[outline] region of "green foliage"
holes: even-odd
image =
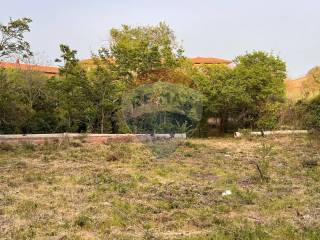
[[[120,131],[120,120],[117,114],[119,110],[122,96],[124,89],[126,89],[126,85],[124,81],[122,81],[118,74],[114,69],[113,65],[109,61],[108,56],[108,52],[103,49],[101,49],[98,56],[94,56],[94,60],[96,65],[96,68],[89,72],[88,75],[93,88],[93,99],[94,105],[97,109],[97,113],[96,117],[99,119],[95,120],[100,123],[100,133],[109,132],[115,133]]]
[[[151,71],[162,69],[173,68],[178,66],[183,50],[177,42],[173,31],[164,23],[160,23],[156,26],[133,27],[123,24],[121,29],[112,29],[110,33],[111,37],[110,56],[115,60],[116,64],[117,70],[121,75],[125,76],[128,81],[133,80],[134,77],[147,74]]]
[[[307,122],[307,126],[318,130],[320,129],[320,95],[319,95],[313,99],[309,102],[307,104],[306,109],[306,113],[308,117]]]
[[[54,104],[51,100],[51,96],[49,93],[49,87],[47,84],[47,77],[39,73],[31,71],[13,70],[8,70],[0,69],[0,133],[30,133],[49,132],[54,131],[54,128],[56,120],[56,116],[53,114]]]
[[[8,131],[15,131],[16,125],[19,125],[16,116],[20,111],[21,107],[18,96],[14,93],[16,93],[16,88],[12,81],[9,81],[8,76],[4,69],[0,69],[0,132],[4,133]]]
[[[283,81],[286,76],[286,67],[284,62],[276,56],[262,52],[253,52],[236,58],[235,63],[237,64],[235,68],[230,68],[224,65],[205,66],[200,69],[201,75],[197,77],[197,84],[208,100],[205,109],[205,116],[218,118],[220,121],[220,130],[223,132],[228,130],[228,124],[231,122],[238,127],[248,127],[253,128],[260,127],[273,128],[277,125],[278,117],[275,112],[279,106],[279,102],[283,101],[284,95],[284,85]]]
[[[247,102],[242,106],[243,116],[241,117],[245,126],[256,127],[256,121],[261,117],[260,113],[267,103],[274,103],[283,101],[284,97],[284,80],[286,76],[286,65],[279,57],[260,51],[257,52],[253,52],[236,58],[235,63],[237,64],[234,70],[235,76],[235,80],[239,86],[243,87],[246,93],[249,97]]]
[[[76,219],[74,223],[77,226],[83,228],[88,226],[92,223],[92,219],[89,217],[85,215],[79,215]]]
[[[64,65],[60,71],[60,77],[50,81],[57,99],[58,106],[56,110],[60,120],[58,128],[64,131],[79,132],[84,132],[91,131],[95,113],[95,109],[91,100],[93,92],[92,91],[92,87],[86,75],[85,71],[80,64],[76,56],[77,51],[71,49],[65,45],[59,45],[62,53],[61,57],[64,59]]]
[[[263,182],[268,182],[270,179],[270,170],[269,172],[270,166],[270,162],[275,154],[274,146],[263,142],[261,148],[258,149],[259,159],[255,161],[253,161],[253,163],[256,167],[257,170],[259,174],[260,180]]]
[[[238,83],[235,79],[234,70],[224,65],[214,65],[212,66],[205,66],[201,69],[204,75],[198,79],[198,85],[201,90],[204,94],[206,96],[205,115],[210,116],[214,116],[220,119],[220,128],[221,132],[225,131],[227,127],[227,122],[230,117],[235,117],[239,115],[241,110],[241,107],[245,105],[250,101],[249,96],[244,87]]]
[[[198,90],[205,96],[201,129],[207,127],[207,120],[210,116],[217,120],[221,132],[225,132],[233,128],[247,128],[272,129],[277,127],[280,119],[279,112],[284,96],[284,85],[283,81],[286,76],[286,65],[279,57],[263,52],[252,52],[236,58],[234,69],[224,65],[216,65],[195,67],[182,56],[183,50],[177,41],[174,32],[164,22],[154,26],[132,27],[124,24],[120,29],[112,29],[110,45],[99,50],[98,54],[93,56],[94,67],[85,69],[77,58],[77,52],[66,45],[60,45],[62,64],[59,76],[50,78],[32,71],[9,70],[0,69],[0,133],[39,133],[62,132],[89,132],[112,133],[129,132],[121,111],[122,104],[122,96],[138,85],[157,82],[169,82],[176,85],[165,91],[168,96],[159,96],[165,109],[156,110],[157,114],[146,112],[136,119],[141,125],[133,132],[187,132],[195,121],[199,121],[199,113],[191,106],[198,105],[199,96],[192,90]],[[5,39],[0,46],[0,57],[9,57],[14,54],[31,55],[28,43],[23,40],[24,33],[29,31],[30,19],[10,20],[7,26],[0,25],[1,36]],[[152,96],[152,89],[143,86],[144,94],[146,98]],[[168,97],[178,97],[173,104],[165,102]],[[310,104],[310,111],[316,112],[316,104]],[[317,125],[317,117],[313,114],[312,124]],[[134,100],[139,100],[139,94]],[[157,91],[161,88],[159,83]],[[311,73],[315,76],[315,70]]]
[[[123,100],[123,109],[124,115],[131,130],[136,133],[184,133],[187,131],[196,127],[201,118],[202,112],[202,95],[196,91],[195,91],[182,85],[159,82],[153,84],[143,85],[126,94],[125,98]]]
[[[281,115],[281,111],[283,106],[281,103],[277,102],[267,102],[266,104],[259,109],[259,118],[256,123],[258,128],[264,130],[271,130],[277,128],[277,127],[279,124]]]
[[[30,31],[29,24],[33,21],[29,18],[22,18],[14,20],[12,18],[7,25],[0,24],[0,58],[9,58],[15,55],[22,56],[23,58],[27,57],[32,56],[32,52],[30,50],[30,44],[24,40],[24,34]]]

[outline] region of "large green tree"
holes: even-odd
[[[27,107],[23,104],[23,97],[18,93],[22,88],[14,81],[20,79],[18,78],[10,77],[9,71],[0,68],[0,132],[4,133],[11,132],[19,132],[23,121],[23,117]],[[10,19],[9,23],[5,24],[0,23],[0,60],[16,57],[29,57],[33,54],[30,49],[30,44],[24,40],[24,34],[30,31],[29,24],[31,23],[31,19],[27,18],[21,18],[16,20]]]
[[[303,87],[308,91],[309,95],[310,93],[316,95],[311,98],[312,99],[305,101],[303,101],[299,104],[306,104],[305,109],[305,116],[307,116],[307,118],[306,123],[307,127],[313,128],[319,130],[320,128],[320,84],[320,66],[317,66],[308,71],[307,80],[304,86]]]
[[[51,88],[54,89],[54,95],[56,96],[56,100],[58,104],[57,113],[61,119],[59,129],[65,131],[76,131],[80,132],[87,131],[91,131],[95,115],[95,109],[91,100],[92,98],[92,87],[87,77],[86,72],[81,65],[76,57],[77,51],[70,49],[70,47],[62,44],[60,47],[62,53],[61,57],[64,62],[64,66],[60,70],[60,75],[58,78],[51,80]]]
[[[36,133],[51,132],[55,131],[56,122],[56,117],[54,112],[55,106],[53,100],[52,102],[48,84],[48,77],[47,77],[40,73],[27,70],[23,71],[18,69],[0,69],[0,133]]]
[[[5,25],[0,23],[0,59],[5,58],[9,58],[15,56],[26,58],[24,57],[29,57],[33,54],[30,49],[30,45],[24,38],[25,33],[31,31],[29,26],[32,21],[30,18],[21,18],[16,20],[10,19],[9,23]]]
[[[17,118],[19,111],[21,115],[23,106],[20,104],[20,100],[18,95],[17,94],[17,88],[15,84],[11,81],[10,81],[7,73],[4,69],[0,69],[0,133],[4,133],[18,131],[18,129],[17,125],[21,125],[17,123]]]
[[[132,81],[135,78],[148,78],[148,74],[157,71],[174,68],[178,66],[183,53],[183,49],[178,43],[173,31],[164,23],[159,23],[158,25],[154,26],[132,27],[124,24],[120,29],[111,29],[110,53],[110,57],[115,61],[115,65],[119,74],[125,76],[128,81]]]
[[[265,128],[270,128],[275,126],[277,116],[271,116],[268,114],[275,114],[275,106],[284,99],[284,80],[286,76],[286,68],[285,64],[279,57],[260,51],[250,53],[237,57],[235,61],[236,65],[233,69],[228,66],[222,65],[204,66],[199,69],[199,73],[195,75],[198,87],[206,97],[206,101],[204,113],[204,121],[209,117],[214,117],[218,120],[221,132],[228,131],[228,124],[231,120],[234,125],[238,127]]]
[[[203,73],[202,77],[198,77],[198,86],[200,87],[201,91],[206,97],[204,112],[204,120],[209,117],[215,117],[219,119],[220,132],[226,131],[228,127],[228,118],[238,118],[241,113],[242,107],[246,105],[250,102],[250,95],[245,89],[243,85],[239,84],[236,79],[234,74],[234,70],[225,65],[214,65],[212,66],[204,66],[199,70]]]
[[[239,87],[243,88],[245,92],[249,97],[247,102],[242,107],[241,117],[245,127],[256,127],[257,120],[265,114],[265,108],[270,108],[270,102],[275,104],[284,100],[284,95],[285,91],[284,80],[286,77],[286,65],[284,61],[275,55],[261,51],[254,51],[254,52],[243,55],[236,58],[235,61],[236,66],[234,70],[235,81]],[[262,124],[260,127],[263,128]],[[265,125],[269,127],[268,124]]]
[[[98,55],[93,57],[96,67],[88,73],[89,79],[92,85],[93,93],[93,99],[94,105],[96,109],[96,131],[100,131],[100,133],[110,132],[111,133],[115,133],[119,132],[119,118],[117,114],[120,108],[121,100],[123,92],[126,87],[125,81],[122,81],[118,74],[114,69],[112,64],[108,58],[108,54],[105,49],[101,49]]]

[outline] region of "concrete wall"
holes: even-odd
[[[83,140],[88,143],[94,143],[98,144],[103,143],[110,141],[132,142],[133,141],[145,141],[153,139],[151,138],[162,139],[170,139],[172,135],[168,134],[157,134],[153,136],[146,134],[88,134],[66,133],[59,133],[57,134],[39,134],[17,135],[0,135],[0,143],[7,143],[11,144],[28,143],[41,144],[53,142],[60,142],[79,139],[79,140]],[[174,137],[176,139],[185,139],[187,134],[175,134]]]

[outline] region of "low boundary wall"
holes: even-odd
[[[284,135],[301,134],[308,134],[311,132],[307,130],[281,130],[277,131],[269,131],[251,132],[247,133],[252,136],[262,136],[279,135]],[[244,134],[239,132],[235,132],[234,135],[235,138],[237,138],[241,137],[246,134]]]
[[[153,135],[147,134],[89,134],[67,133],[59,133],[55,134],[38,134],[16,135],[0,135],[0,143],[7,143],[11,144],[28,143],[41,144],[53,142],[60,142],[78,139],[88,143],[102,143],[110,141],[130,142],[135,141],[145,141],[155,139],[172,139],[170,138],[179,139],[186,139],[186,134],[176,134],[172,135],[168,134],[157,134]]]

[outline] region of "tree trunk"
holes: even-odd
[[[228,117],[224,115],[221,115],[220,118],[220,125],[219,130],[220,134],[224,134],[226,132],[227,128],[228,121]]]
[[[116,115],[117,110],[115,110],[111,112],[111,118],[110,116],[111,123],[112,133],[118,133],[118,129]]]
[[[71,121],[70,112],[68,115],[68,131],[70,131],[71,125]]]
[[[104,120],[105,116],[104,109],[103,107],[102,107],[101,111],[102,109],[101,114],[102,114],[101,119],[101,134],[105,133],[104,132]]]

